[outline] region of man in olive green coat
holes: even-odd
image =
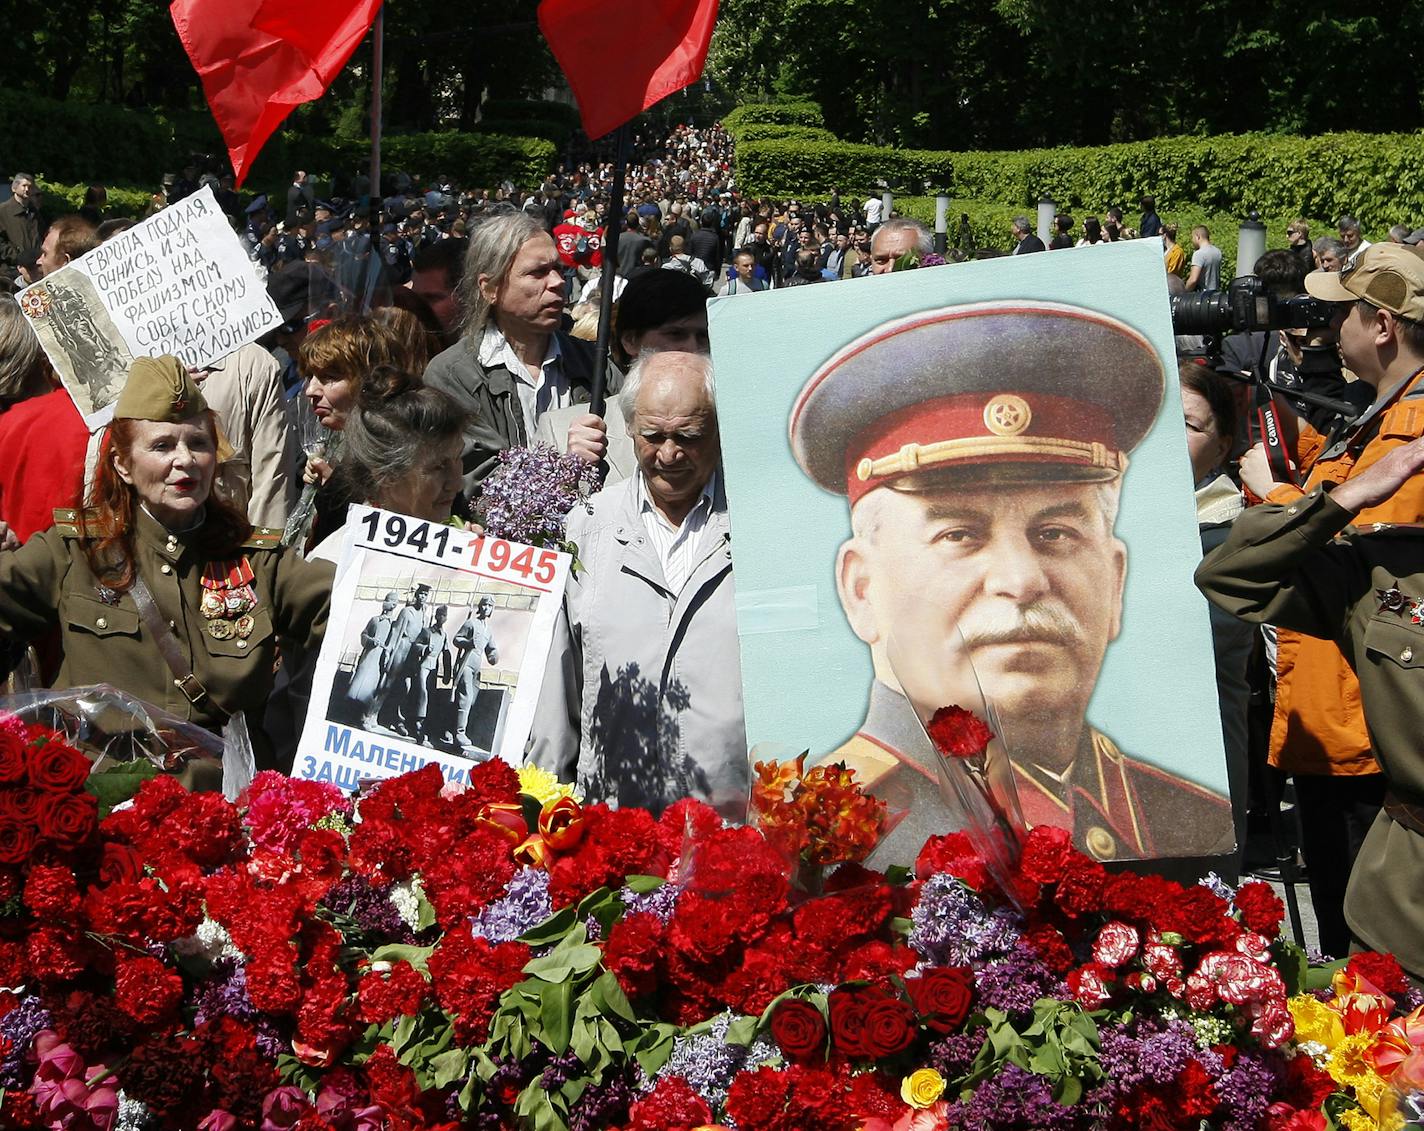
[[[1424,978],[1424,756],[1417,738],[1424,723],[1424,525],[1372,524],[1358,531],[1349,527],[1357,511],[1386,501],[1406,480],[1424,470],[1424,438],[1397,448],[1359,475],[1329,489],[1318,488],[1290,505],[1260,505],[1238,516],[1229,539],[1203,562],[1195,577],[1203,592],[1218,606],[1252,623],[1269,623],[1337,642],[1359,679],[1368,732],[1388,788],[1384,808],[1369,831],[1350,876],[1344,910],[1352,935],[1367,948],[1392,952],[1415,978]]]

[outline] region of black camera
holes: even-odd
[[[1227,290],[1171,296],[1173,332],[1180,335],[1201,335],[1214,337],[1230,332],[1266,331],[1293,328],[1327,328],[1335,319],[1337,305],[1306,295],[1282,299],[1273,293],[1255,275],[1234,279]]]

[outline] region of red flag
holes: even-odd
[[[585,131],[590,138],[602,137],[671,93],[683,89],[701,76],[717,15],[718,0],[620,0],[613,20],[609,0],[541,0],[538,10],[539,24],[578,102]]]
[[[296,106],[320,97],[368,32],[382,0],[305,0],[300,6],[292,0],[173,0],[170,10],[177,33],[202,82],[206,98],[226,142],[239,187],[263,145]]]

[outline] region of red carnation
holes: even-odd
[[[908,995],[923,1023],[934,1032],[943,1035],[956,1031],[967,1017],[973,996],[974,982],[972,970],[967,967],[934,967],[926,970],[920,977],[907,980],[905,984]]]
[[[381,1024],[398,1016],[416,1016],[429,991],[429,986],[425,978],[407,961],[400,960],[390,965],[389,970],[371,970],[361,977],[358,987],[358,994],[361,1020],[369,1024]]]
[[[1019,864],[1019,871],[1025,877],[1038,884],[1051,884],[1059,882],[1065,875],[1077,854],[1071,843],[1071,834],[1066,830],[1048,825],[1038,825],[1031,830],[1025,840]]]
[[[89,775],[90,761],[64,742],[50,741],[39,745],[32,745],[27,752],[27,772],[31,784],[37,788],[49,792],[71,792],[81,787]]]
[[[34,865],[25,884],[23,900],[37,920],[70,925],[78,925],[76,921],[80,907],[80,895],[73,873],[63,866]]]
[[[927,730],[936,747],[943,755],[960,758],[981,755],[995,736],[988,726],[972,712],[957,706],[946,706],[937,710],[928,725]]]
[[[117,965],[115,1002],[125,1013],[144,1024],[154,1024],[172,1015],[182,999],[183,989],[181,977],[154,958],[146,956],[121,958]]]
[[[1309,1110],[1298,1110],[1284,1102],[1276,1102],[1267,1109],[1264,1122],[1260,1124],[1262,1131],[1326,1131],[1327,1123],[1324,1115],[1318,1108]]]
[[[778,1002],[770,1017],[770,1029],[773,1038],[791,1060],[804,1061],[817,1057],[823,1052],[827,1029],[825,1020],[820,1010],[807,1001],[786,997]]]
[[[947,834],[931,836],[927,839],[916,860],[915,873],[917,878],[923,880],[940,873],[947,873],[962,880],[975,891],[984,892],[991,888],[991,879],[982,857],[975,851],[966,834],[961,831]]]
[[[700,1095],[692,1089],[682,1077],[668,1076],[660,1079],[652,1091],[631,1105],[628,1131],[689,1131],[712,1122],[712,1112]]]
[[[1248,930],[1264,936],[1269,939],[1277,936],[1284,917],[1284,906],[1269,885],[1263,882],[1255,881],[1243,884],[1237,891],[1233,900],[1236,908],[1240,913],[1242,922]]]
[[[1359,952],[1349,958],[1346,969],[1347,974],[1361,976],[1384,993],[1392,995],[1402,995],[1408,992],[1409,984],[1406,976],[1398,961],[1392,954],[1383,952]]]
[[[606,968],[614,973],[625,993],[631,998],[657,991],[662,963],[661,957],[665,942],[665,927],[656,916],[643,911],[625,916],[613,924],[604,947],[603,961]]]

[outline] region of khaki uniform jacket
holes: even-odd
[[[1238,518],[1226,543],[1207,557],[1196,573],[1197,584],[1213,603],[1252,623],[1276,623],[1336,644],[1357,675],[1374,756],[1386,777],[1390,796],[1368,834],[1351,873],[1345,901],[1346,921],[1359,939],[1373,949],[1393,951],[1410,973],[1424,977],[1424,837],[1389,815],[1397,801],[1413,807],[1424,803],[1424,757],[1418,737],[1424,714],[1424,622],[1416,603],[1424,594],[1424,529],[1376,523],[1346,532],[1354,517],[1331,501],[1326,490],[1318,487],[1296,503],[1253,507]],[[1405,600],[1397,612],[1386,607],[1386,595],[1395,589]]]
[[[278,639],[286,636],[312,652],[319,649],[328,616],[333,568],[327,563],[307,563],[279,545],[280,530],[260,530],[242,549],[255,574],[254,628],[247,639],[215,639],[200,611],[205,558],[190,544],[192,534],[172,534],[140,509],[134,539],[136,567],[209,697],[195,707],[177,686],[130,593],[105,590],[88,565],[72,511],[56,511],[56,526],[33,536],[18,550],[0,553],[0,642],[21,646],[58,627],[65,657],[54,686],[67,687],[108,683],[174,715],[218,731],[232,714],[246,711],[259,769],[271,766],[270,746],[259,726],[264,705],[272,691]]]

